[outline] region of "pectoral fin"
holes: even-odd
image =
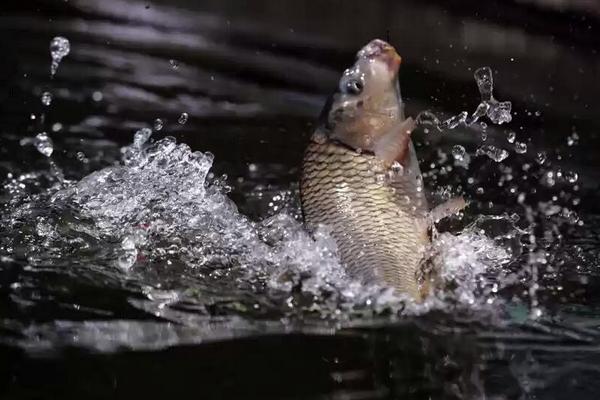
[[[388,165],[391,165],[395,162],[399,162],[404,165],[409,155],[410,135],[415,126],[414,120],[410,117],[409,117],[398,126],[382,137],[378,140],[374,147],[374,154]]]
[[[463,197],[462,196],[453,198],[433,208],[430,212],[430,217],[433,222],[437,222],[446,217],[456,214],[465,208],[467,204]]]

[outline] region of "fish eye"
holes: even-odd
[[[346,82],[344,90],[347,94],[357,95],[361,93],[363,89],[364,85],[363,82],[357,79],[351,79]]]

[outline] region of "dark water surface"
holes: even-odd
[[[163,398],[168,397],[314,399],[597,399],[600,392],[600,210],[597,200],[599,174],[600,8],[591,1],[466,1],[450,6],[441,1],[214,1],[40,0],[0,4],[0,75],[0,207],[0,398]],[[495,97],[512,102],[512,122],[414,133],[428,191],[433,202],[460,192],[472,203],[463,217],[442,224],[436,241],[451,288],[421,306],[410,304],[386,288],[362,285],[344,274],[327,233],[306,234],[301,225],[297,190],[298,166],[314,122],[326,98],[358,48],[376,36],[390,40],[402,56],[401,85],[409,116],[430,109],[443,118],[476,108],[480,100],[472,73],[482,65],[493,68]],[[69,39],[71,49],[51,80],[49,42],[57,35]],[[44,130],[53,142],[49,158],[37,151],[34,137]],[[40,100],[45,91],[53,96],[48,106]],[[506,150],[505,157],[486,157]]]

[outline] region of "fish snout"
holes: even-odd
[[[388,43],[380,39],[374,39],[365,46],[358,52],[357,57],[383,61],[387,65],[391,72],[396,73],[398,70],[401,63],[401,56],[396,52],[395,48]]]

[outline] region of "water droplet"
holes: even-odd
[[[543,152],[538,152],[536,156],[536,160],[540,165],[545,163],[547,157],[546,153],[542,151]]]
[[[92,97],[93,101],[98,102],[102,100],[103,99],[103,95],[102,92],[98,91],[94,91],[92,95]]]
[[[487,67],[482,67],[475,71],[474,75],[481,97],[484,102],[488,102],[492,99],[493,81],[491,68]]]
[[[174,59],[170,59],[169,62],[171,66],[174,70],[177,70],[179,67],[179,63],[178,61]]]
[[[461,112],[461,113],[446,120],[442,123],[442,127],[452,129],[456,128],[459,124],[464,123],[466,123],[466,120],[469,114],[465,111]]]
[[[508,151],[491,145],[486,145],[477,149],[476,154],[477,156],[484,155],[488,156],[491,159],[497,162],[500,162],[506,159],[509,155]]]
[[[51,156],[53,152],[53,143],[52,141],[45,131],[41,133],[37,134],[34,140],[34,145],[38,151],[42,154],[47,157]]]
[[[454,158],[458,161],[463,161],[465,156],[466,151],[464,147],[460,145],[454,145],[452,149],[452,154]]]
[[[519,154],[523,154],[523,153],[527,152],[527,144],[523,142],[515,142],[515,152]]]
[[[571,183],[575,183],[578,179],[578,175],[576,172],[572,171],[569,171],[565,173],[565,178],[567,181]]]
[[[164,123],[162,119],[158,118],[156,119],[155,119],[153,127],[154,127],[154,130],[159,131],[163,128]]]
[[[476,122],[482,117],[486,115],[490,107],[488,103],[484,101],[480,103],[475,111],[471,116],[471,120],[470,124],[474,124]]]
[[[578,134],[574,132],[569,136],[567,138],[567,145],[569,146],[573,146],[578,144],[579,138]]]
[[[127,236],[122,240],[121,245],[121,247],[125,250],[133,250],[136,248],[135,243],[132,237],[128,236]]]
[[[48,106],[51,104],[52,100],[52,95],[51,93],[46,91],[42,94],[41,99],[42,104],[46,105],[44,106]]]
[[[429,111],[424,111],[420,113],[419,113],[416,118],[416,124],[419,125],[433,126],[439,129],[440,122],[436,115]]]
[[[485,194],[483,193],[485,192],[483,187],[479,187],[476,189],[476,193],[479,195]]]
[[[82,162],[86,163],[89,161],[83,152],[77,152],[76,155],[77,160],[81,161]]]
[[[512,119],[511,111],[512,107],[512,103],[509,101],[499,102],[494,100],[494,101],[490,103],[490,108],[487,114],[488,117],[493,123],[498,124],[507,123],[511,121]]]
[[[152,130],[148,128],[142,128],[135,133],[134,137],[133,146],[138,148],[142,146],[142,145],[146,143],[152,134]]]
[[[516,139],[516,133],[513,131],[512,131],[508,133],[507,140],[510,143],[514,143]]]
[[[391,165],[391,169],[392,173],[396,175],[396,176],[403,175],[404,171],[404,168],[401,163],[400,163],[396,161]]]
[[[62,130],[63,126],[60,122],[57,122],[52,125],[52,130],[53,132],[57,132],[61,130]]]
[[[58,36],[53,38],[50,44],[50,51],[52,60],[51,67],[51,76],[54,76],[62,59],[69,54],[70,50],[70,45],[69,41],[65,37]]]
[[[184,112],[179,116],[178,123],[183,125],[184,124],[188,121],[188,113]]]

